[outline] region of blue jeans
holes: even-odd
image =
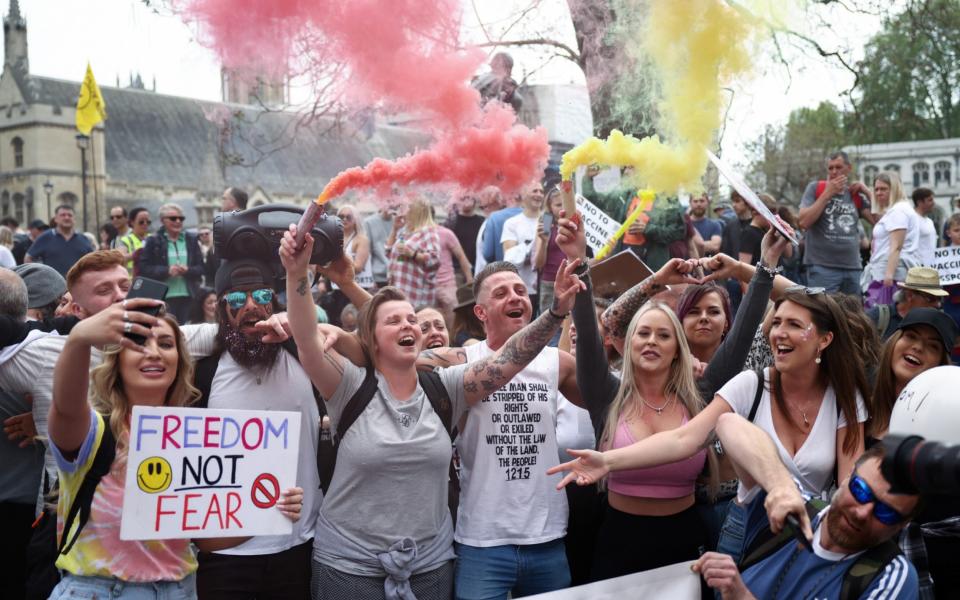
[[[489,547],[478,547],[455,543],[457,558],[455,582],[455,597],[459,600],[506,600],[508,592],[514,598],[548,592],[569,587],[571,579],[563,540],[559,539],[545,543],[530,545],[505,545]]]
[[[862,294],[860,281],[862,269],[841,269],[815,265],[807,265],[807,285],[812,288],[819,287],[825,288],[828,293],[840,292],[851,295],[858,296]]]
[[[195,575],[190,575],[177,583],[164,581],[143,583],[135,582],[127,582],[112,578],[89,576],[76,576],[67,574],[54,589],[49,600],[83,599],[88,600],[98,599],[151,600],[197,600]]]
[[[719,540],[717,546],[717,552],[728,554],[733,558],[735,563],[738,563],[744,550],[745,525],[746,509],[735,501],[730,501],[726,517],[720,532]]]

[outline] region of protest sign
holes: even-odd
[[[934,258],[933,262],[930,266],[938,271],[941,286],[960,284],[960,246],[951,246],[949,247],[939,248],[934,251]]]
[[[660,598],[674,600],[698,600],[700,596],[700,582],[699,575],[690,570],[693,560],[660,568],[548,593],[528,597],[528,600],[620,600],[624,598]]]
[[[292,412],[134,406],[132,412],[120,539],[139,540],[289,534],[293,525],[275,506],[282,490],[295,486],[299,446],[300,414]]]
[[[582,217],[586,242],[596,254],[610,239],[616,233],[621,224],[611,218],[598,207],[581,195],[576,195],[577,208]]]
[[[783,227],[772,213],[757,195],[740,177],[731,166],[711,152],[707,150],[708,157],[720,173],[728,180],[731,185],[757,213],[765,219],[790,241],[795,245],[798,245],[798,240]]]

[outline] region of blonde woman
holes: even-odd
[[[392,230],[386,244],[389,258],[388,275],[390,284],[400,289],[413,306],[436,306],[435,278],[440,262],[440,243],[436,225],[432,217],[430,204],[424,199],[416,199],[410,204],[405,216],[400,214],[394,217]]]
[[[872,229],[872,245],[870,261],[863,273],[862,283],[865,294],[865,309],[877,304],[891,304],[896,281],[903,281],[909,268],[920,264],[919,247],[919,218],[911,202],[907,199],[898,175],[894,172],[884,171],[875,177],[873,193],[875,205],[879,208],[878,213],[883,215]]]
[[[0,267],[12,269],[17,265],[16,261],[12,253],[12,249],[14,242],[14,237],[12,231],[6,227],[0,227]]]
[[[159,300],[131,299],[114,305],[76,325],[65,344],[54,371],[53,401],[48,418],[49,438],[59,469],[60,493],[57,506],[58,524],[65,545],[55,565],[66,574],[54,590],[50,598],[130,598],[161,597],[176,600],[196,598],[194,575],[198,565],[189,539],[129,541],[119,539],[129,437],[129,421],[133,406],[187,406],[200,394],[192,385],[193,367],[176,319],[166,314],[156,318],[138,310],[158,305]],[[116,444],[113,461],[95,489],[88,521],[80,528],[76,520],[67,528],[64,522],[100,447],[106,441]],[[290,518],[298,519],[303,493],[295,487],[285,492],[277,507]],[[106,346],[101,365],[90,371],[91,348]],[[124,332],[147,336],[143,347],[124,336]],[[225,548],[223,539],[208,542],[195,540],[203,550],[209,542]],[[244,539],[231,538],[234,545]]]
[[[655,467],[612,472],[606,477],[607,504],[598,534],[591,578],[597,581],[698,558],[700,547],[706,545],[705,530],[694,504],[695,482],[709,459],[712,473],[718,473],[714,455],[702,449],[679,460]],[[680,428],[702,411],[704,405],[693,377],[692,357],[681,325],[672,310],[662,303],[648,302],[631,320],[625,337],[623,370],[618,392],[609,408],[599,446],[604,451],[627,447],[656,433]],[[547,471],[553,473],[568,469],[570,462]],[[638,544],[643,538],[657,543]]]

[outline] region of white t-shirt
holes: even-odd
[[[1,267],[13,270],[17,265],[15,258],[12,254],[11,250],[4,246],[0,245],[0,267]]]
[[[534,217],[528,217],[521,212],[505,221],[502,232],[500,243],[502,244],[507,241],[514,241],[518,244],[504,253],[504,260],[515,264],[518,268],[520,276],[528,288],[528,294],[537,294],[537,273],[532,262],[532,252],[536,238],[538,218]]]
[[[847,426],[845,416],[837,410],[835,394],[831,385],[827,387],[821,406],[809,435],[792,458],[777,436],[772,417],[770,390],[770,367],[763,371],[765,375],[764,390],[753,423],[769,434],[778,449],[781,460],[806,493],[822,497],[831,487],[837,457],[836,446],[837,430]],[[721,388],[717,393],[739,415],[745,418],[749,416],[757,388],[757,377],[753,371],[744,371],[737,375]],[[863,398],[857,393],[857,422],[865,422],[868,416]]]
[[[559,463],[556,437],[559,370],[559,354],[556,348],[547,347],[523,370],[502,388],[468,409],[465,425],[457,439],[458,452],[461,459],[461,491],[455,540],[478,548],[510,544],[525,545],[538,544],[562,538],[566,532],[568,513],[566,494],[555,489],[561,475],[546,476],[546,470]],[[494,354],[485,341],[465,348],[468,363]]]
[[[589,412],[585,409],[572,403],[562,395],[558,393],[557,410],[557,422],[556,433],[558,449],[558,457],[561,462],[571,461],[574,457],[565,452],[569,449],[593,449],[596,443],[595,434]]]
[[[920,264],[919,248],[920,230],[919,216],[912,207],[912,203],[905,201],[900,201],[892,206],[875,225],[872,234],[872,247],[869,267],[871,281],[882,281],[885,275],[887,262],[891,248],[891,233],[898,230],[906,230],[903,248],[900,253],[901,261],[909,268]]]
[[[372,290],[376,285],[374,280],[372,268],[372,255],[368,255],[368,258],[360,272],[355,273],[354,279],[358,286],[366,290]],[[353,262],[355,259],[355,254],[353,246],[356,236],[356,232],[352,236],[344,240],[343,247],[345,255]],[[336,284],[331,282],[331,288],[335,290],[341,288]]]
[[[483,253],[483,237],[488,220],[485,219],[478,231],[476,242],[476,254],[474,268],[474,275],[476,276],[486,266],[487,262]]]
[[[301,365],[290,353],[281,349],[273,366],[260,372],[240,366],[228,352],[224,351],[211,384],[208,408],[224,409],[291,411],[301,413],[301,425],[298,452],[297,485],[303,489],[304,496],[300,519],[294,523],[291,534],[257,536],[237,546],[217,552],[232,555],[260,555],[277,553],[312,540],[318,511],[322,500],[316,461],[318,438],[319,412],[309,379]]]
[[[922,217],[918,215],[919,219],[919,251],[920,263],[924,266],[931,266],[934,262],[934,253],[936,249],[937,241],[937,235],[936,228],[933,221],[928,217]]]

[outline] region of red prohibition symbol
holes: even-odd
[[[273,474],[265,473],[258,476],[254,481],[251,488],[251,500],[256,507],[263,509],[269,508],[275,505],[279,499],[280,491],[279,483],[277,479]]]

